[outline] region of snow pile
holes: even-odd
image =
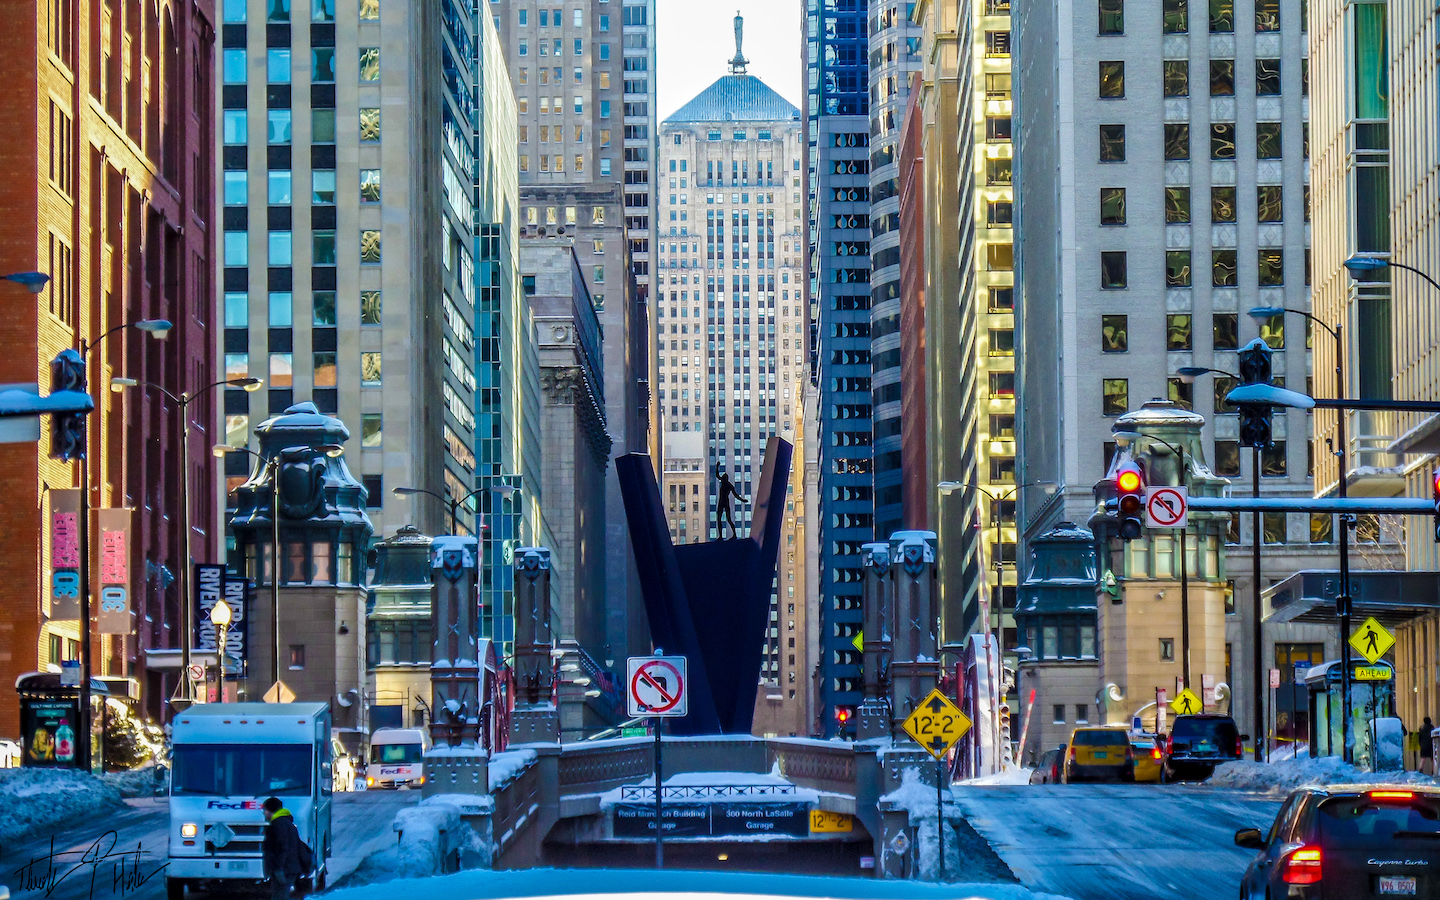
[[[73,770],[37,768],[0,769],[0,843],[24,835],[35,837],[40,833],[92,819],[123,806],[121,791],[104,778]]]
[[[1323,757],[1312,759],[1306,757],[1267,764],[1241,760],[1222,764],[1205,783],[1211,786],[1260,791],[1278,795],[1283,795],[1300,786],[1334,784],[1435,783],[1435,779],[1417,772],[1367,772],[1347,764],[1339,757]]]
[[[152,763],[137,768],[104,774],[101,778],[107,783],[119,791],[121,797],[127,799],[153,797],[157,785],[163,786],[166,782],[157,779],[157,767]]]
[[[1296,742],[1279,747],[1269,754],[1269,760],[1273,763],[1295,759],[1310,759],[1308,744],[1301,742]]]
[[[1037,893],[1017,885],[960,883],[934,884],[903,880],[682,870],[533,869],[498,871],[471,871],[399,885],[391,884],[340,890],[326,896],[335,900],[428,900],[435,897],[462,897],[468,900],[499,900],[534,897],[570,900],[672,900],[676,894],[689,894],[693,900],[741,895],[752,897],[808,897],[838,900],[1067,900],[1057,895]]]
[[[519,775],[522,771],[538,759],[538,755],[534,749],[519,749],[498,752],[491,756],[488,763],[489,792],[493,794],[507,782]]]
[[[1023,785],[1028,785],[1030,777],[1034,770],[1033,768],[1023,768],[1010,764],[1000,772],[994,774],[972,778],[958,782],[958,784],[973,786]]]
[[[419,878],[457,871],[466,857],[485,856],[488,850],[470,826],[462,820],[462,814],[475,811],[471,807],[490,799],[465,795],[437,795],[424,800],[418,805],[401,809],[396,814],[393,825],[398,837],[397,843],[367,857],[347,880],[346,884],[370,884],[401,879]],[[386,896],[394,900],[392,892]]]

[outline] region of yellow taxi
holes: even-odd
[[[1073,731],[1065,761],[1064,782],[1068,784],[1086,780],[1134,781],[1135,755],[1127,729],[1120,727],[1095,726],[1078,728]]]
[[[1159,783],[1164,753],[1162,746],[1158,744],[1155,735],[1131,733],[1129,738],[1134,758],[1133,781],[1137,783]]]

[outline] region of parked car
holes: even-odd
[[[1258,852],[1241,881],[1240,900],[1272,898],[1344,898],[1350,900],[1373,898],[1440,898],[1440,788],[1409,784],[1393,785],[1303,787],[1290,794],[1267,833],[1253,827],[1235,833],[1235,844]]]
[[[1159,736],[1147,734],[1130,734],[1130,742],[1134,755],[1134,781],[1138,783],[1155,783],[1160,781],[1161,765],[1164,754]]]
[[[1029,784],[1056,784],[1062,782],[1062,768],[1066,750],[1066,745],[1062,744],[1056,748],[1042,752],[1032,773],[1029,780]]]
[[[1234,720],[1230,716],[1213,714],[1177,715],[1167,740],[1160,775],[1161,783],[1183,780],[1203,780],[1209,777],[1217,766],[1224,762],[1242,759],[1242,742],[1249,737],[1240,734]]]
[[[1072,734],[1064,770],[1064,783],[1073,783],[1085,780],[1133,781],[1134,776],[1134,753],[1125,728],[1097,726],[1076,728]]]

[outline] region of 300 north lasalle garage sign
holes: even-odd
[[[809,834],[809,807],[803,803],[714,803],[698,804],[666,803],[663,808],[664,837],[668,839],[686,837],[725,837],[754,834],[771,834],[806,838]],[[614,808],[614,836],[618,838],[654,838],[654,804],[617,804]]]

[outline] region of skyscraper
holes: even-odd
[[[747,500],[755,499],[767,438],[777,435],[797,444],[802,411],[801,392],[808,379],[805,353],[800,175],[802,155],[799,110],[747,71],[738,43],[741,24],[737,15],[737,53],[726,74],[667,118],[661,125],[656,336],[658,358],[656,406],[666,455],[661,495],[668,506],[672,539],[679,542],[722,539],[730,533],[717,519],[717,470],[726,473]],[[803,504],[803,483],[791,478],[777,590],[772,599],[756,724],[757,733],[807,734],[803,533],[796,533],[796,502]],[[747,501],[734,510],[739,533],[747,533],[753,508]]]
[[[806,1],[806,92],[804,97],[806,226],[810,252],[805,265],[810,308],[811,376],[821,390],[819,410],[820,495],[826,509],[818,524],[820,620],[818,704],[821,730],[828,736],[836,732],[835,710],[860,702],[860,655],[853,642],[862,624],[860,546],[874,538],[874,484],[871,380],[869,110],[867,7],[862,0]]]

